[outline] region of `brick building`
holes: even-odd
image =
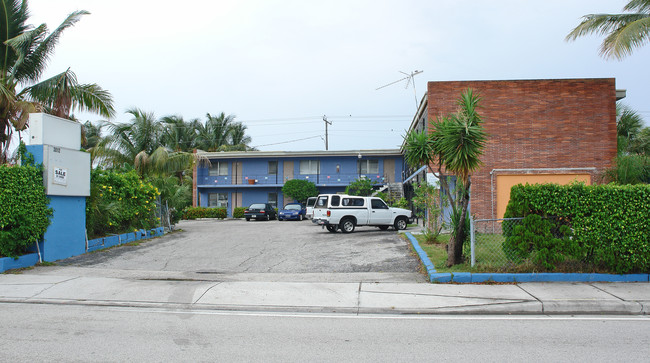
[[[614,78],[601,79],[579,79],[428,82],[428,89],[410,128],[420,130],[428,128],[428,121],[456,112],[458,107],[456,101],[467,88],[472,88],[482,98],[478,112],[484,120],[484,126],[489,136],[482,160],[484,165],[472,175],[472,198],[471,213],[478,218],[501,218],[508,202],[511,186],[521,183],[544,183],[549,182],[563,184],[576,180],[591,184],[598,183],[604,170],[611,167],[617,152],[616,125],[616,101],[625,96],[625,91],[616,91]]]

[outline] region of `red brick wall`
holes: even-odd
[[[491,190],[496,187],[496,175],[492,179],[490,172],[495,169],[584,168],[598,168],[592,175],[592,183],[597,183],[603,170],[611,166],[616,153],[616,103],[615,78],[602,79],[528,80],[506,81],[461,81],[428,83],[428,116],[433,120],[457,110],[456,100],[465,89],[471,88],[482,97],[479,110],[489,137],[482,160],[485,165],[472,176],[472,213],[478,218],[492,218],[496,208],[496,191]],[[542,173],[541,171],[511,172],[509,174]],[[546,171],[544,173],[568,173],[565,171]]]

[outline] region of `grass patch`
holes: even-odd
[[[469,241],[465,242],[463,251],[464,263],[447,267],[447,252],[446,248],[450,238],[450,234],[440,234],[435,242],[427,242],[424,235],[414,235],[421,247],[427,254],[438,273],[455,272],[463,272],[480,273],[484,272],[499,273],[534,273],[549,272],[572,273],[615,273],[600,266],[592,266],[579,261],[568,261],[557,263],[555,270],[548,270],[529,261],[524,261],[516,264],[508,259],[502,249],[504,238],[501,234],[492,234],[476,233],[477,244],[475,252],[476,263],[474,267],[471,266],[471,253]]]

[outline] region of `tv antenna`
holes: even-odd
[[[404,74],[406,77],[400,79],[390,83],[377,88],[375,89],[378,90],[384,88],[403,81],[406,80],[405,89],[407,89],[411,84],[413,85],[415,102],[416,109],[417,111],[418,105],[416,87],[414,80],[414,76],[418,75],[419,74],[424,72],[419,70],[415,70],[410,73],[410,74],[400,71],[398,72]]]

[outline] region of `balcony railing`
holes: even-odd
[[[385,184],[386,177],[379,174],[345,174],[341,173],[325,174],[320,174],[298,175],[289,176],[261,174],[245,174],[241,176],[234,177],[230,176],[206,176],[200,177],[197,181],[199,185],[229,186],[232,185],[283,185],[287,180],[296,179],[308,180],[318,185],[348,185],[361,177],[369,178],[373,183],[378,185]]]

